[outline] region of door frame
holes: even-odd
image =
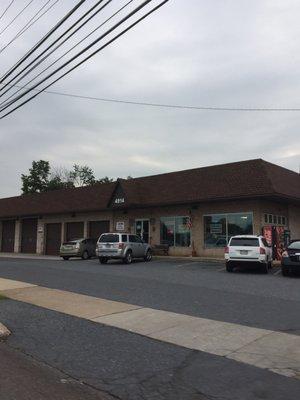
[[[148,223],[148,242],[150,245],[150,219],[148,218],[136,218],[135,221],[135,234],[139,236],[139,235],[136,230],[136,223],[139,221],[143,222],[142,223],[142,230],[144,233],[144,221],[147,221]]]

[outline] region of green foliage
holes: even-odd
[[[50,173],[50,165],[48,161],[41,160],[37,161],[33,161],[32,166],[29,170],[29,175],[21,174],[22,186],[22,190],[23,194],[38,193],[47,191],[48,187],[48,181]]]
[[[22,193],[25,194],[39,193],[53,190],[78,187],[83,186],[88,186],[96,184],[109,183],[114,180],[106,176],[103,178],[97,180],[92,169],[86,165],[81,166],[77,164],[74,165],[72,170],[70,171],[64,168],[55,169],[52,173],[49,161],[40,160],[38,161],[33,161],[30,169],[28,175],[23,174],[21,175],[22,185]]]
[[[95,182],[96,183],[101,183],[99,184],[105,183],[109,183],[113,182],[113,179],[106,176],[106,177],[100,179]]]
[[[69,172],[70,180],[74,185],[76,187],[92,185],[96,183],[96,180],[92,169],[86,165],[82,166],[75,164],[72,171]]]

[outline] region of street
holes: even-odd
[[[181,400],[213,399],[298,399],[300,391],[300,382],[297,375],[290,377],[289,373],[275,372],[266,367],[258,367],[248,361],[242,362],[223,356],[212,348],[202,352],[186,345],[177,345],[162,338],[158,340],[147,334],[138,334],[136,330],[106,325],[105,316],[99,323],[62,312],[57,312],[58,308],[40,306],[35,301],[18,301],[19,292],[14,299],[5,299],[0,301],[0,320],[12,331],[12,335],[0,347],[0,352],[13,351],[27,358],[26,362],[37,362],[52,368],[53,373],[64,374],[75,382],[79,382],[89,390],[100,390],[99,395],[125,400],[152,399],[172,399],[177,398]],[[97,298],[134,306],[142,309],[161,310],[168,315],[203,321],[212,321],[221,326],[238,326],[237,332],[259,331],[263,330],[297,339],[300,335],[300,304],[299,277],[284,278],[275,267],[267,276],[257,271],[244,271],[228,274],[222,262],[194,262],[188,259],[168,260],[156,259],[149,263],[137,262],[127,266],[117,262],[100,265],[96,259],[85,261],[79,260],[62,261],[51,260],[0,258],[0,278],[23,282],[69,293]],[[7,378],[0,385],[0,399],[23,399],[31,397],[8,397],[14,383]],[[90,399],[98,398],[95,393],[86,392],[83,398]],[[272,344],[272,336],[268,336],[268,345]],[[185,339],[179,336],[178,343]]]

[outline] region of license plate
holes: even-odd
[[[240,253],[242,255],[247,255],[248,253],[248,251],[246,250],[241,250]]]

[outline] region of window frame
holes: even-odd
[[[245,214],[250,214],[252,218],[252,235],[254,231],[254,212],[252,211],[244,211],[246,212],[240,211],[242,212],[218,212],[207,214],[203,214],[202,218],[203,234],[203,248],[206,249],[218,249],[218,248],[222,249],[222,247],[207,247],[205,241],[205,217],[212,217],[216,215],[221,215],[225,217],[226,219],[226,240],[228,245],[230,239],[228,235],[228,218],[227,220],[228,215]]]
[[[162,219],[169,219],[169,220],[173,219],[172,223],[174,226],[174,236],[173,245],[169,247],[180,248],[191,248],[192,244],[192,231],[191,227],[189,230],[190,238],[190,242],[189,246],[180,246],[176,245],[176,219],[179,218],[183,219],[186,218],[190,220],[191,220],[191,216],[189,215],[179,215],[173,216],[162,216],[159,218],[160,226],[160,243],[161,245],[164,240],[162,238],[162,234],[161,227]]]

